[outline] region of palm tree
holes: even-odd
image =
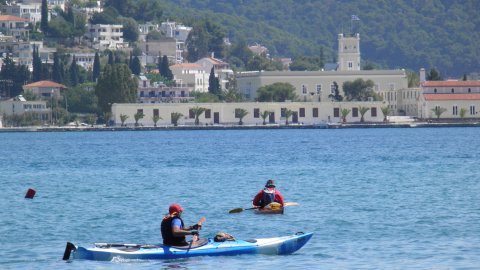
[[[242,108],[236,108],[235,111],[235,118],[239,118],[239,123],[237,124],[242,125],[243,125],[243,121],[242,121],[244,117],[248,114],[248,111]]]
[[[199,125],[200,121],[199,123],[199,117],[206,109],[206,108],[195,106],[197,107],[195,107],[191,109],[193,113],[195,116],[195,125]]]
[[[138,121],[144,117],[145,115],[142,111],[138,111],[138,112],[134,114],[135,123],[135,127],[139,126],[139,125]]]
[[[125,122],[129,117],[128,115],[120,114],[121,126],[123,126],[121,127],[126,126],[125,123]]]
[[[110,112],[105,112],[104,111],[103,116],[105,123],[106,126],[109,126],[109,123],[112,116],[112,113]]]
[[[263,125],[266,125],[266,118],[269,117],[269,116],[271,112],[269,111],[263,111],[260,115],[263,120]]]
[[[164,119],[162,118],[158,115],[154,115],[152,118],[152,119],[154,123],[154,127],[157,127],[157,123],[160,119]]]
[[[171,113],[171,122],[174,126],[178,126],[178,121],[182,116],[183,118],[183,114],[178,112],[175,112]]]
[[[91,127],[93,127],[96,121],[97,116],[94,114],[88,114],[87,117],[87,123],[91,125]]]
[[[467,109],[463,108],[461,108],[460,111],[460,118],[464,118],[467,112]]]
[[[292,110],[286,109],[285,112],[285,116],[286,120],[285,124],[288,125],[289,125],[289,119],[293,114],[294,112]]]
[[[389,107],[387,106],[385,107],[381,107],[381,111],[382,111],[384,117],[383,121],[386,122],[388,121],[387,116],[389,115],[390,111]]]
[[[364,116],[367,111],[371,109],[370,108],[361,106],[359,106],[359,112],[361,116],[360,122],[364,122]]]
[[[437,120],[440,118],[441,114],[445,112],[446,110],[447,112],[447,109],[442,107],[437,106],[431,110],[433,111],[437,118]]]
[[[350,109],[345,108],[341,110],[342,120],[343,124],[344,123],[348,122],[346,120],[346,118],[351,111]]]

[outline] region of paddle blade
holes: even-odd
[[[285,201],[284,206],[297,206],[300,204],[296,202],[286,202]]]
[[[236,208],[231,210],[230,209],[229,213],[239,213],[243,211],[245,209],[241,208]]]

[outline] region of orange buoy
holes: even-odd
[[[25,198],[32,199],[34,198],[36,191],[30,188],[29,188],[25,196]]]

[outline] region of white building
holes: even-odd
[[[360,64],[361,59],[360,54],[360,35],[357,33],[351,36],[342,33],[338,35],[338,71],[359,71],[361,68]]]
[[[193,96],[190,96],[190,92],[188,88],[184,86],[183,87],[175,86],[168,86],[162,83],[157,83],[151,84],[149,79],[144,76],[138,76],[137,101],[140,103],[182,103],[188,102],[193,100]]]
[[[51,118],[51,109],[46,107],[46,101],[42,100],[38,101],[26,101],[21,95],[16,97],[5,101],[0,101],[0,115],[11,116],[15,115],[22,116],[28,114],[34,119],[42,123],[46,123],[50,122]],[[0,127],[2,127],[2,121],[0,116]],[[3,120],[5,123],[5,118]]]
[[[29,38],[28,20],[27,19],[16,16],[10,15],[0,15],[0,30],[3,34],[17,38],[17,39],[28,40]]]
[[[128,47],[128,43],[124,42],[123,37],[123,25],[98,24],[87,24],[87,31],[84,36],[88,38],[91,41],[94,48],[99,50],[103,50],[107,49],[114,50]]]
[[[234,75],[234,71],[230,69],[229,64],[219,59],[212,57],[205,57],[201,59],[194,63],[198,64],[203,67],[204,70],[209,74],[213,66],[215,74],[215,75],[219,80],[220,85],[222,90],[226,90],[228,88],[228,84],[230,80]]]
[[[205,108],[205,112],[199,117],[200,125],[230,125],[239,123],[238,112],[241,109],[246,110],[248,114],[241,120],[246,125],[264,125],[264,120],[261,115],[265,113],[265,124],[285,125],[287,121],[285,111],[289,110],[293,111],[293,115],[288,119],[289,124],[294,124],[317,125],[328,123],[335,123],[342,122],[341,109],[348,109],[352,112],[346,116],[346,122],[360,122],[362,117],[359,112],[360,107],[365,107],[369,109],[364,116],[364,122],[382,122],[384,117],[381,111],[381,107],[385,105],[381,102],[278,102],[274,103],[262,102],[248,102],[244,103],[192,103],[134,104],[112,104],[112,116],[116,125],[121,125],[120,115],[126,115],[130,117],[127,120],[126,125],[134,126],[134,115],[140,111],[146,116],[138,122],[145,126],[154,126],[152,117],[156,115],[161,117],[157,125],[172,125],[172,113],[180,113],[184,116],[178,122],[179,125],[194,125],[195,117],[192,111],[193,108],[200,107]]]
[[[208,92],[209,82],[209,74],[201,65],[193,63],[184,63],[182,64],[177,64],[170,66],[170,68],[174,76],[174,80],[176,81],[177,85],[184,86],[188,87],[191,91],[204,92]]]
[[[90,53],[75,53],[71,54],[72,61],[74,56],[75,58],[77,66],[78,65],[82,67],[87,70],[89,69],[93,69],[93,65],[95,57],[95,53]]]

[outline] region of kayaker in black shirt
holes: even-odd
[[[186,240],[186,235],[193,235],[192,242],[196,242],[198,239],[198,230],[201,229],[201,224],[204,220],[204,217],[196,224],[187,228],[185,228],[181,215],[183,212],[183,208],[178,204],[175,203],[169,206],[169,214],[166,215],[162,221],[161,226],[161,232],[163,240],[163,245],[178,246],[186,246],[190,244]]]

